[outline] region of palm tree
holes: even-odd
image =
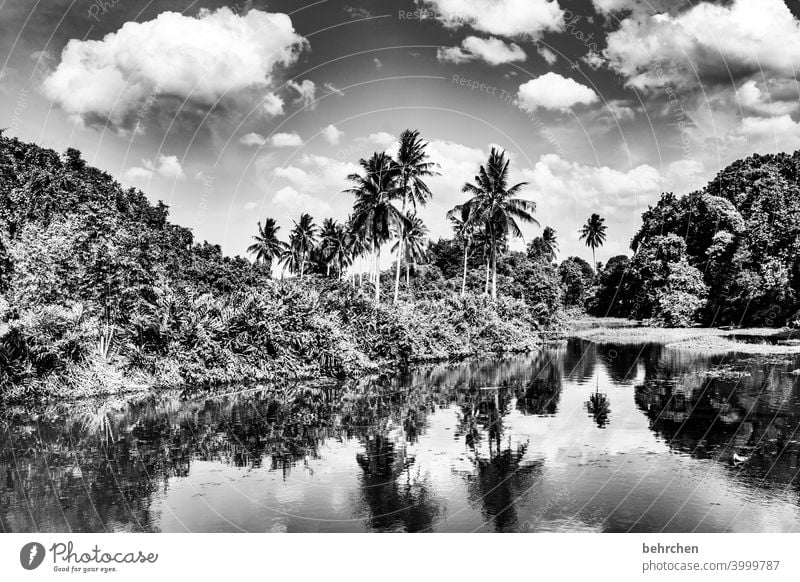
[[[280,259],[283,255],[287,247],[286,243],[279,240],[277,234],[280,229],[274,218],[266,218],[263,226],[258,221],[258,235],[252,237],[255,242],[247,248],[247,252],[251,254],[255,254],[256,263],[267,264],[271,271],[272,262],[276,259]]]
[[[368,243],[372,250],[374,267],[373,280],[375,287],[375,304],[380,302],[380,250],[382,245],[391,238],[393,228],[403,228],[406,219],[392,203],[402,196],[397,184],[397,171],[390,157],[385,153],[375,153],[370,159],[361,159],[359,163],[363,174],[350,174],[347,179],[355,185],[344,192],[355,195],[355,199],[352,225],[354,231],[360,234]]]
[[[397,158],[393,165],[397,175],[402,204],[401,209],[402,214],[406,216],[407,204],[411,205],[415,214],[417,207],[425,205],[432,195],[423,178],[439,175],[435,170],[436,164],[427,161],[428,155],[425,150],[427,144],[422,141],[417,130],[405,130],[401,135]],[[397,250],[397,263],[395,277],[394,303],[398,302],[401,265],[403,253],[403,247],[406,243],[403,226],[401,223],[399,227]]]
[[[364,231],[356,229],[354,225],[353,217],[349,216],[346,224],[344,228],[346,235],[346,252],[348,260],[352,265],[356,259],[362,259],[367,253],[368,249],[368,243],[364,235]],[[359,287],[363,287],[363,269],[359,269]],[[355,286],[355,273],[353,270],[353,283]]]
[[[497,299],[497,256],[501,241],[506,242],[508,235],[523,237],[519,222],[538,224],[533,215],[536,207],[534,202],[515,197],[527,183],[519,183],[509,187],[508,182],[510,161],[505,159],[505,153],[492,148],[487,165],[480,167],[478,176],[475,177],[475,184],[466,183],[461,190],[473,196],[465,203],[469,208],[470,213],[475,213],[476,218],[483,223],[488,235],[492,277],[492,298]]]
[[[449,211],[447,216],[455,233],[457,239],[462,240],[464,247],[464,254],[461,296],[463,297],[466,292],[466,283],[468,264],[468,258],[471,244],[479,229],[479,225],[475,223],[474,217],[470,212],[470,206],[466,205],[460,205]]]
[[[555,260],[559,247],[555,230],[548,225],[544,230],[541,237],[543,246],[547,259],[551,262]]]
[[[291,251],[292,256],[290,262],[295,272],[299,272],[300,279],[304,278],[305,266],[309,254],[316,244],[317,238],[317,228],[312,217],[308,213],[303,213],[298,221],[294,221],[294,227],[291,233],[289,246]]]
[[[595,256],[595,249],[602,246],[605,242],[606,236],[605,232],[608,228],[604,225],[605,219],[600,217],[598,213],[593,213],[584,226],[579,230],[580,236],[580,240],[585,240],[585,244],[592,249],[593,261],[593,267],[596,272],[597,266]]]
[[[400,257],[399,247],[403,244],[404,252],[404,257],[406,261],[406,283],[407,289],[410,285],[410,265],[413,263],[416,269],[416,264],[423,261],[426,256],[426,249],[428,230],[421,218],[411,212],[406,215],[406,227],[404,241],[399,239],[395,244],[391,250],[398,254],[398,261]]]
[[[320,249],[321,255],[326,267],[326,275],[330,277],[331,266],[334,265],[338,276],[342,276],[344,267],[347,263],[349,259],[348,248],[349,243],[346,228],[334,220],[329,218],[324,220],[320,233]]]

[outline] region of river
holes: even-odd
[[[348,387],[299,385],[276,390],[229,388],[218,394],[161,393],[137,398],[55,405],[33,411],[20,408],[3,411],[0,422],[0,532],[91,532],[114,531],[199,532],[361,532],[365,531],[512,532],[772,532],[800,530],[799,442],[800,380],[789,372],[800,367],[798,359],[768,359],[736,354],[714,355],[671,349],[659,344],[603,345],[572,339],[549,344],[538,354],[428,366],[398,377],[370,378]]]

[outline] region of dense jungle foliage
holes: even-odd
[[[448,282],[433,265],[410,269],[401,281],[401,301],[393,305],[373,302],[371,282],[323,267],[309,259],[309,270],[299,277],[276,280],[271,277],[271,262],[225,257],[218,246],[195,242],[190,230],[170,223],[165,204],[151,204],[140,190],[122,188],[111,176],[86,164],[74,148],[63,154],[0,136],[0,393],[4,398],[67,397],[135,389],[139,387],[352,376],[386,365],[400,365],[419,360],[461,357],[477,353],[532,349],[537,345],[536,328],[549,323],[557,309],[558,293],[546,293],[541,300],[511,274],[515,269],[511,255],[499,264],[501,295],[495,300],[476,294],[459,295],[457,282]],[[396,273],[379,274],[390,285]]]

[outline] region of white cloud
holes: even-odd
[[[382,132],[378,132],[370,134],[367,139],[374,144],[384,148],[387,148],[397,142],[398,138],[390,133],[381,131]]]
[[[275,193],[271,200],[272,204],[287,212],[292,216],[307,212],[312,209],[315,216],[324,217],[330,216],[332,209],[330,204],[315,197],[299,192],[290,186],[286,186]]]
[[[245,146],[250,147],[259,147],[264,145],[268,142],[263,136],[257,133],[249,133],[240,138],[239,143]]]
[[[345,95],[344,91],[335,86],[332,82],[326,82],[323,86],[329,94],[335,94],[339,96],[343,96]]]
[[[800,25],[782,0],[734,0],[729,6],[702,2],[677,15],[663,14],[632,16],[623,20],[618,30],[608,34],[604,55],[612,69],[625,77],[631,86],[641,89],[653,89],[670,84],[678,88],[695,88],[701,83],[730,83],[731,79],[744,78],[758,74],[795,78],[800,60]]]
[[[259,204],[255,202],[251,201],[243,205],[243,209],[247,211],[254,210],[258,208]]]
[[[182,166],[177,156],[160,154],[155,160],[142,160],[143,167],[130,167],[124,174],[124,178],[132,182],[139,182],[149,180],[155,175],[168,179],[177,180],[181,181],[187,179]]]
[[[280,148],[291,147],[299,147],[303,145],[303,140],[297,133],[293,132],[291,133],[276,133],[269,138],[269,142],[272,147]]]
[[[321,130],[323,136],[329,144],[334,145],[338,145],[341,139],[344,135],[344,131],[339,130],[335,125],[331,124]]]
[[[773,82],[773,87],[764,89],[754,80],[748,80],[735,93],[736,103],[746,112],[768,117],[783,115],[795,112],[800,105],[798,101],[797,87],[795,82],[791,81],[795,93],[781,94],[787,87],[781,87],[777,81]]]
[[[459,63],[476,60],[482,60],[491,65],[495,66],[506,63],[526,61],[526,54],[517,44],[505,42],[499,39],[492,37],[488,39],[484,39],[473,36],[469,36],[462,42],[460,47],[440,48],[437,54],[439,62],[446,62]]]
[[[284,102],[280,97],[271,93],[267,93],[262,100],[262,110],[270,117],[275,117],[284,114]]]
[[[557,60],[557,55],[553,51],[546,47],[541,44],[537,46],[537,51],[540,56],[546,61],[548,65],[553,65]]]
[[[294,102],[312,110],[315,106],[316,92],[316,86],[314,82],[307,79],[298,84],[294,81],[290,81],[286,84],[299,95]]]
[[[264,177],[265,182],[272,179],[283,180],[297,191],[314,195],[339,196],[341,192],[349,186],[346,177],[350,174],[358,172],[360,168],[354,164],[333,159],[324,156],[305,154],[293,165],[272,168]],[[342,208],[347,205],[337,204],[336,208]],[[271,180],[267,185],[271,184]]]
[[[374,63],[377,70],[381,70],[383,68],[383,64],[381,60],[380,59],[376,57],[377,58],[373,58],[373,63]]]
[[[239,14],[226,7],[213,11],[202,9],[195,18],[175,12],[163,12],[151,21],[125,23],[118,31],[107,35],[101,40],[70,40],[62,52],[60,63],[43,82],[43,93],[75,118],[90,123],[108,121],[113,127],[129,129],[135,126],[142,108],[158,104],[162,98],[185,100],[208,107],[229,94],[252,88],[269,88],[276,69],[295,62],[306,41],[294,31],[290,17],[284,14],[275,14],[254,10]],[[272,96],[268,110],[276,111],[277,100]]]
[[[517,97],[519,106],[524,110],[532,112],[539,108],[554,110],[566,110],[578,104],[591,104],[598,100],[597,94],[591,89],[571,79],[563,77],[553,72],[549,72],[520,86]]]
[[[538,37],[543,31],[556,31],[563,22],[562,11],[555,0],[427,0],[427,4],[444,24],[449,27],[468,26],[478,31],[505,37]]]
[[[754,152],[766,153],[770,152],[791,151],[800,149],[800,123],[794,121],[788,114],[768,118],[758,117],[746,117],[726,135],[726,146],[734,151],[737,157]]]

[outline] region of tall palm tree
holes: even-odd
[[[320,233],[320,249],[321,255],[326,267],[326,275],[330,278],[331,266],[335,267],[337,276],[341,277],[344,269],[349,260],[348,247],[349,242],[345,226],[329,218],[324,220]]]
[[[299,274],[301,280],[304,276],[306,262],[311,251],[314,247],[317,241],[317,227],[314,223],[314,219],[308,213],[303,213],[298,221],[294,221],[294,227],[290,235],[290,249],[293,256],[292,263]]]
[[[255,259],[257,263],[265,264],[271,269],[273,261],[282,257],[287,247],[286,243],[278,239],[278,232],[280,228],[276,223],[275,219],[271,218],[266,218],[263,227],[260,221],[258,224],[258,234],[252,237],[255,242],[247,248],[247,252],[251,254],[255,254]]]
[[[480,225],[475,222],[475,216],[470,212],[471,208],[469,205],[460,205],[449,211],[447,215],[457,239],[462,241],[464,248],[463,273],[462,280],[461,296],[463,297],[466,292],[466,283],[468,264],[468,259],[471,245],[473,240],[480,230]]]
[[[402,196],[397,184],[397,171],[390,157],[385,153],[374,153],[371,158],[360,160],[362,174],[353,173],[347,179],[353,183],[353,187],[344,191],[356,196],[353,213],[353,230],[361,234],[368,243],[373,253],[375,297],[376,304],[380,302],[380,247],[391,238],[393,229],[404,227],[406,219],[393,203]]]
[[[519,222],[538,224],[533,215],[536,209],[534,202],[516,197],[527,183],[523,182],[509,187],[508,182],[510,161],[505,158],[505,153],[492,148],[486,166],[481,166],[473,184],[468,182],[463,186],[462,191],[473,196],[465,203],[484,225],[489,237],[492,278],[491,297],[496,300],[497,292],[497,256],[501,241],[505,242],[509,235],[523,237]]]
[[[410,203],[415,215],[417,207],[425,205],[432,195],[430,190],[423,178],[439,175],[435,169],[438,165],[427,161],[426,143],[422,141],[418,130],[406,130],[401,134],[397,158],[393,165],[396,172],[400,193],[402,214],[406,215],[407,207]],[[403,248],[406,243],[402,222],[399,226],[397,250],[397,263],[395,277],[394,303],[397,303],[399,295],[399,286]]]
[[[369,250],[369,246],[364,234],[363,228],[360,230],[355,227],[352,215],[350,215],[344,228],[346,233],[346,237],[347,243],[346,248],[348,260],[350,264],[354,264],[356,259],[363,259]],[[363,269],[359,269],[359,287],[363,287]],[[355,286],[355,272],[353,269],[353,283]]]
[[[602,246],[605,242],[606,236],[605,232],[608,228],[604,225],[605,219],[600,217],[598,213],[593,213],[584,226],[579,230],[580,236],[580,240],[584,240],[586,245],[592,249],[593,263],[593,267],[596,272],[597,266],[595,255],[595,249]]]
[[[399,239],[392,248],[392,252],[398,253],[398,260],[400,259],[399,248],[402,243],[404,251],[404,258],[406,261],[406,286],[409,287],[410,283],[410,267],[412,263],[416,266],[416,264],[423,261],[426,256],[426,247],[427,243],[428,229],[420,217],[412,213],[406,214],[406,226],[404,240]]]

